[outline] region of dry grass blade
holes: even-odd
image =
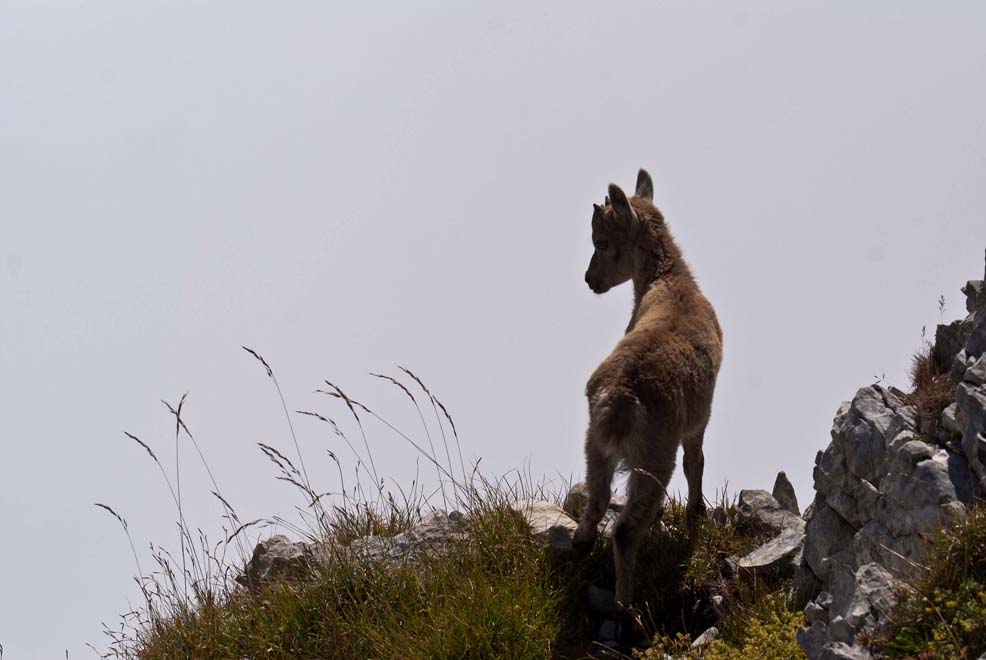
[[[419,405],[416,398],[404,384],[392,377],[385,375],[370,372],[370,375],[387,381],[393,384],[402,390],[412,402],[417,412],[426,436],[429,446],[433,463],[436,454],[430,430]],[[440,470],[437,474],[439,480],[441,493],[444,507],[448,509],[448,503]]]
[[[187,434],[191,435],[188,430],[181,416],[181,411],[188,394],[187,392],[182,394],[177,407],[173,407],[170,403],[162,399],[161,402],[176,419],[176,435],[183,429]]]
[[[288,475],[281,475],[274,478],[290,483],[307,494],[309,499],[307,506],[312,507],[320,500],[320,496],[313,491],[309,490],[305,485]]]
[[[112,509],[110,506],[98,502],[93,504],[94,505],[107,511],[113,516],[117,519],[122,526],[124,530],[128,530],[128,526],[127,523],[123,517]]]
[[[365,463],[357,450],[353,446],[346,435],[341,430],[335,421],[315,412],[299,410],[295,413],[313,417],[330,425],[337,436],[343,439],[359,463]],[[336,395],[320,390],[315,390],[319,393],[329,394],[331,397]],[[329,453],[334,457],[334,454],[330,451]]]
[[[399,364],[398,368],[414,380],[428,397],[431,403],[442,438],[447,460],[449,473],[454,474],[454,468],[452,467],[451,454],[448,447],[447,438],[444,430],[444,426],[441,421],[436,403],[436,399],[421,379],[409,369]],[[461,446],[459,450],[460,464],[460,468],[462,471],[462,478],[465,482],[466,476],[461,455]]]
[[[413,395],[404,384],[390,376],[382,374],[370,372],[370,376],[385,380],[391,383],[399,388],[410,398],[412,402],[417,403],[415,398]]]
[[[458,439],[457,431],[453,419],[444,405],[437,397],[433,397],[434,402],[438,405],[445,417],[450,424],[454,435]]]
[[[437,467],[449,480],[458,485],[453,474],[449,471],[432,455],[427,452],[419,445],[408,436],[384,418],[369,409],[364,407],[369,414],[393,431],[410,444],[423,456]],[[332,393],[322,392],[330,395]]]
[[[161,400],[166,407],[176,418],[175,446],[175,463],[176,497],[179,516],[179,536],[181,548],[183,576],[187,576],[185,539],[188,534],[183,513],[181,486],[181,476],[179,443],[180,433],[183,423],[180,413],[187,393],[182,395],[177,409],[173,407],[167,401]],[[188,599],[187,586],[187,579],[183,583],[183,595],[186,603]]]
[[[406,374],[413,379],[426,394],[430,397],[432,396],[430,391],[426,386],[422,380],[417,376],[409,369],[399,364],[397,368]]]
[[[465,479],[465,471],[461,445],[453,419],[444,405],[436,396],[432,395],[431,398],[434,404],[438,405],[452,429],[454,438],[456,442],[457,452],[460,462],[460,468]]]
[[[222,504],[234,522],[239,522],[238,516],[235,510],[232,506],[219,492],[215,491],[211,491],[212,493]]]
[[[226,538],[227,545],[231,540],[235,538],[242,532],[248,528],[252,526],[265,521],[264,519],[256,519],[242,524]]]
[[[321,390],[317,390],[317,392],[330,395],[343,400],[356,419],[359,420],[359,417],[354,407],[355,401],[349,398],[338,386],[327,380],[323,381],[333,390],[332,392]],[[360,405],[360,407],[365,409],[365,406]]]
[[[265,368],[269,377],[273,377],[273,373],[272,369],[262,356],[261,356],[254,350],[245,346],[241,346],[244,350],[250,354],[260,362]]]
[[[277,379],[272,369],[265,359],[252,349],[242,346],[243,349],[260,361],[265,368],[269,377],[272,381],[279,398],[292,439],[295,448],[301,471],[300,476],[303,478],[307,492],[312,490],[311,483],[297,437],[284,396]]]
[[[955,388],[949,376],[949,365],[942,364],[930,342],[925,342],[924,348],[914,354],[910,371],[912,390],[908,397],[908,402],[916,407],[921,421],[931,424],[939,424],[943,410],[955,399]]]
[[[124,430],[125,435],[139,444],[143,448],[144,448],[149,455],[155,462],[159,462],[157,457],[150,447],[136,436]]]
[[[314,417],[324,422],[331,424],[336,431],[336,433],[342,435],[334,421],[318,413],[309,411],[295,410],[296,414],[300,414],[308,416]]]
[[[368,407],[353,400],[349,397],[336,385],[327,380],[323,381],[334,391],[334,395],[339,397],[345,402],[355,419],[363,440],[369,462],[375,485],[378,491],[382,490],[382,482],[378,475],[372,453],[369,447],[368,440],[360,418],[355,409],[357,406],[365,412],[372,415],[373,413]],[[322,392],[326,394],[333,395],[331,392]]]
[[[93,505],[110,513],[121,525],[129,542],[139,575],[144,575],[139,560],[128,525],[125,519],[113,509],[109,506],[98,502]],[[144,591],[145,600],[149,601],[149,595]]]
[[[290,460],[276,449],[263,443],[257,443],[264,453],[273,461],[278,464],[281,469],[300,476],[300,473]],[[285,470],[283,466],[279,461],[286,463],[289,466],[290,470]],[[280,460],[274,460],[274,455]]]

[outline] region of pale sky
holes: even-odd
[[[416,418],[399,392],[366,375],[405,364],[418,372],[454,414],[467,454],[495,474],[521,467],[555,482],[581,475],[585,378],[619,339],[630,315],[629,285],[598,298],[585,287],[591,208],[612,180],[631,190],[639,166],[653,174],[657,200],[724,328],[725,356],[706,444],[706,489],[770,488],[777,470],[787,470],[804,506],[810,498],[813,455],[825,446],[838,404],[878,377],[903,386],[910,355],[939,320],[937,298],[944,293],[946,321],[964,312],[959,286],[983,273],[986,222],[986,5],[978,2],[386,2],[57,2],[0,0],[0,517],[0,640],[7,658],[87,657],[108,644],[100,630],[139,599],[129,547],[118,525],[92,502],[106,502],[126,517],[146,567],[151,541],[175,549],[174,512],[167,489],[144,453],[122,431],[138,434],[173,467],[172,420],[159,401],[189,392],[186,416],[225,494],[244,518],[294,515],[299,499],[256,448],[257,441],[293,451],[279,401],[262,369],[239,345],[256,347],[275,368],[290,408],[329,413],[354,432],[340,405],[312,392],[327,378],[414,433]],[[218,538],[221,515],[191,448],[182,447],[184,497],[190,522]],[[322,491],[339,487],[326,448],[349,458],[326,427],[307,417],[294,420],[310,472]],[[405,486],[415,477],[415,451],[383,426],[367,428],[378,470]]]

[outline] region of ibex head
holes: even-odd
[[[592,229],[594,252],[585,275],[585,281],[593,292],[600,294],[631,279],[633,270],[633,254],[640,228],[640,222],[627,197],[620,187],[611,183],[608,188],[609,194],[603,206],[593,204]],[[635,196],[649,200],[653,200],[653,185],[650,175],[642,168],[638,174]]]

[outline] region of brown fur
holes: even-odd
[[[573,542],[578,549],[590,549],[608,504],[614,471],[621,463],[630,470],[627,503],[613,531],[617,602],[624,610],[633,604],[633,569],[640,538],[661,511],[666,488],[672,474],[679,445],[684,445],[684,468],[688,483],[688,513],[694,519],[704,511],[701,480],[704,464],[702,444],[722,355],[722,334],[714,310],[700,290],[671,235],[660,211],[652,204],[653,185],[646,171],[639,171],[636,195],[628,199],[620,188],[610,183],[607,204],[593,207],[592,236],[596,248],[586,274],[586,283],[599,294],[632,279],[636,301],[625,335],[590,377],[586,389],[591,414],[585,445],[590,496]]]

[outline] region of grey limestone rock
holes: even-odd
[[[846,547],[851,542],[854,532],[851,526],[831,508],[826,505],[817,507],[811,520],[807,523],[804,556],[805,561],[810,569],[820,578],[824,579],[828,571],[827,559]]]
[[[810,627],[798,630],[797,639],[802,649],[811,660],[821,660],[827,658],[870,658],[869,650],[855,643],[858,633],[863,630],[870,630],[889,613],[896,602],[900,582],[881,566],[876,564],[865,564],[854,572],[842,567],[836,571],[833,581],[834,595],[824,591],[804,609]]]
[[[819,621],[824,623],[828,623],[828,610],[822,607],[815,601],[810,601],[804,610],[805,618],[809,625],[813,624],[814,622]]]
[[[812,583],[823,592],[804,608],[809,627],[798,632],[799,643],[810,659],[869,657],[869,652],[855,642],[860,632],[874,627],[885,617],[899,587],[898,577],[916,574],[923,549],[923,539],[930,529],[963,512],[973,493],[965,456],[942,448],[918,433],[914,412],[900,392],[876,384],[860,389],[852,401],[841,406],[833,423],[832,442],[817,455],[814,473],[816,495],[805,531],[803,559],[797,582]],[[986,424],[986,404],[980,417],[978,391],[967,390],[965,411],[961,395],[953,411],[955,423],[965,429],[969,425]]]
[[[736,568],[741,572],[760,575],[768,573],[791,576],[801,563],[805,534],[803,520],[800,525],[792,525],[784,529],[776,536],[765,544],[757,548],[745,556],[735,561]]]
[[[785,472],[781,471],[777,476],[772,491],[772,496],[783,508],[796,515],[801,515],[795,491]]]
[[[864,647],[856,645],[852,645],[841,642],[835,642],[825,646],[822,650],[819,660],[869,660],[872,656],[868,650]]]
[[[970,280],[962,287],[961,291],[966,297],[966,306],[967,312],[971,314],[976,312],[986,305],[986,289],[982,280]]]
[[[701,649],[709,645],[714,640],[720,636],[720,630],[714,626],[709,628],[696,638],[691,644],[691,648],[696,649]]]
[[[393,536],[368,536],[353,540],[349,546],[350,553],[365,559],[396,561],[410,560],[428,553],[442,553],[449,543],[466,539],[466,533],[462,530],[463,521],[462,514],[455,512],[448,514],[442,511],[433,511],[426,515],[409,530]]]
[[[962,377],[963,382],[973,385],[982,385],[986,384],[986,355],[981,355],[973,361],[966,369]]]
[[[737,512],[740,519],[760,524],[778,533],[788,527],[801,525],[804,521],[797,515],[792,513],[783,507],[771,494],[764,490],[742,490],[739,495],[737,506]]]
[[[847,643],[852,641],[856,631],[850,625],[841,615],[838,615],[829,622],[827,629],[827,636],[830,641]]]
[[[270,579],[298,579],[309,575],[314,565],[314,554],[311,546],[303,542],[293,542],[283,535],[275,535],[256,544],[251,558],[240,575],[235,578],[237,582],[254,590],[264,581]]]
[[[977,311],[972,321],[972,327],[968,339],[965,344],[965,351],[968,357],[973,358],[978,358],[986,352],[986,306]]]
[[[564,511],[574,518],[578,518],[588,502],[589,494],[588,486],[583,482],[578,482],[571,487],[564,500],[562,507]],[[622,510],[626,500],[625,496],[619,494],[613,493],[608,504],[608,510],[618,512]]]
[[[969,382],[960,382],[956,389],[956,403],[955,420],[962,433],[961,446],[982,495],[986,492],[986,444],[986,385],[979,385]]]
[[[523,516],[529,526],[534,537],[546,542],[556,549],[561,550],[570,549],[572,536],[577,528],[577,522],[565,512],[563,508],[551,502],[536,500],[519,500],[510,503],[511,508]]]
[[[740,492],[736,511],[740,519],[756,523],[774,531],[776,535],[770,540],[743,557],[729,559],[733,569],[745,574],[761,574],[793,575],[802,562],[806,523],[803,518],[784,507],[770,494],[762,490],[744,490]],[[777,478],[780,482],[783,473]]]
[[[796,637],[798,645],[809,659],[815,660],[821,657],[825,645],[829,643],[829,639],[827,633],[827,625],[819,620],[815,620],[808,628],[800,628],[796,633]]]

